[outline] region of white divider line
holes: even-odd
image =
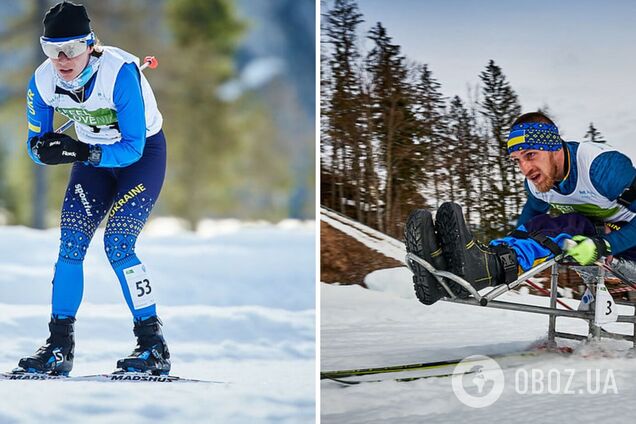
[[[329,217],[350,226],[367,235],[375,238],[389,244],[398,249],[405,249],[404,243],[396,239],[381,232],[371,228],[349,218],[334,212],[321,208],[321,214]]]
[[[387,244],[385,240],[379,240],[359,230],[348,224],[332,218],[326,214],[321,213],[321,220],[338,230],[352,237],[369,248],[398,261],[404,263],[406,252],[404,244],[396,241],[400,246],[395,246],[392,244]]]

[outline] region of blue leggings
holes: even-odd
[[[166,143],[163,130],[147,139],[142,157],[131,165],[121,168],[99,168],[77,162],[73,166],[62,208],[60,249],[53,280],[52,315],[75,317],[81,302],[83,293],[83,262],[90,242],[99,224],[108,215],[104,238],[104,250],[119,281],[126,301],[135,319],[144,319],[156,315],[153,287],[144,267],[135,252],[135,243],[159,196],[165,175],[166,163]]]

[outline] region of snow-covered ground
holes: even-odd
[[[328,380],[321,381],[321,423],[423,423],[473,423],[600,422],[633,423],[636,412],[636,363],[628,342],[604,339],[598,344],[558,340],[561,346],[572,346],[575,350],[571,356],[540,355],[521,366],[503,369],[504,392],[495,403],[482,409],[471,408],[460,401],[453,391],[451,377],[421,379],[409,382],[384,381],[347,386]],[[549,317],[544,315],[463,305],[440,301],[430,307],[419,303],[413,292],[410,272],[404,267],[376,271],[366,276],[365,283],[369,288],[321,284],[321,371],[396,365],[464,358],[468,356],[519,352],[546,340]],[[406,253],[396,240],[371,233],[359,224],[321,209],[321,219],[372,248],[398,260]],[[587,324],[581,320],[558,318],[557,331],[587,334]],[[547,306],[548,298],[509,292],[499,300]],[[606,326],[609,331],[632,334],[631,324],[614,323]],[[478,391],[477,382],[464,378],[466,390]],[[631,315],[634,308],[620,306],[619,313]],[[578,300],[561,299],[576,310]]]
[[[171,350],[173,375],[219,381],[223,384],[163,384],[141,383],[122,384],[62,381],[0,381],[0,423],[45,422],[85,423],[230,422],[313,422],[315,401],[315,247],[315,223],[287,221],[277,225],[227,221],[204,223],[196,233],[182,231],[170,224],[150,226],[138,243],[137,251],[152,277],[159,314],[164,323],[164,334]],[[20,227],[0,227],[0,370],[12,370],[20,357],[33,353],[47,336],[52,272],[57,255],[58,230],[36,231]],[[76,326],[76,353],[74,375],[111,372],[117,359],[128,354],[134,346],[131,315],[126,306],[117,280],[102,250],[103,231],[98,231],[86,258],[84,301],[79,311]]]
[[[604,339],[599,346],[581,346],[572,356],[529,361],[524,367],[504,369],[504,393],[494,404],[482,409],[474,409],[461,403],[453,392],[451,378],[432,378],[407,382],[384,381],[344,387],[332,381],[321,381],[321,422],[326,423],[374,423],[387,422],[438,423],[459,422],[482,423],[505,422],[594,422],[608,420],[619,423],[632,423],[636,414],[636,359],[629,357],[630,343]],[[548,317],[541,315],[439,302],[431,306],[422,305],[413,297],[409,299],[400,296],[398,288],[393,293],[365,289],[359,286],[340,286],[321,284],[321,370],[325,371],[415,363],[519,351],[526,349],[546,337]],[[579,320],[558,318],[557,329],[585,334],[587,325]],[[548,299],[529,295],[509,294],[503,300],[546,305]],[[406,270],[387,270],[384,277],[400,285],[400,274],[405,275]],[[612,330],[631,333],[628,324],[613,324]],[[608,380],[610,372],[615,381],[616,393]],[[561,341],[561,345],[577,346],[575,342]],[[632,308],[623,307],[621,313],[631,314]],[[573,307],[579,301],[565,300]],[[528,389],[524,393],[523,383],[528,382]],[[409,280],[401,280],[401,285],[407,285]],[[548,383],[553,385],[548,393]]]

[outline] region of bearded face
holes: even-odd
[[[532,183],[539,192],[547,192],[559,181],[563,178],[563,158],[562,160],[563,151],[561,150],[555,152],[534,150],[523,150],[511,153],[511,159],[519,168],[528,181]]]

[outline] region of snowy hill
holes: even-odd
[[[171,350],[174,375],[223,382],[219,384],[174,384],[77,382],[69,381],[1,381],[0,423],[45,422],[85,423],[230,422],[314,422],[315,381],[314,244],[315,224],[289,221],[277,225],[230,222],[212,226],[198,233],[173,232],[169,235],[153,234],[152,230],[142,236],[137,249],[153,278],[159,314],[164,323],[164,334]],[[19,227],[0,227],[0,371],[14,368],[19,358],[34,352],[47,336],[52,268],[57,255],[58,230],[36,231]],[[76,326],[76,353],[74,375],[101,373],[113,370],[117,359],[128,354],[134,346],[131,316],[123,300],[119,285],[102,251],[100,230],[95,237],[85,263],[85,291]]]
[[[454,394],[450,377],[425,379],[408,382],[385,381],[349,386],[326,380],[321,382],[321,420],[325,423],[380,423],[389,422],[412,423],[439,423],[460,422],[481,423],[508,422],[531,423],[564,420],[568,422],[594,422],[611,418],[612,422],[633,423],[636,410],[633,399],[636,394],[636,360],[631,358],[630,343],[605,339],[599,344],[579,345],[573,342],[560,341],[560,345],[574,347],[573,355],[561,357],[546,355],[519,367],[502,369],[505,384],[502,396],[492,405],[479,410],[466,406]],[[356,286],[321,285],[321,371],[396,365],[463,358],[470,355],[490,355],[523,351],[544,340],[547,334],[548,316],[440,302],[428,307],[419,303],[412,292],[410,271],[403,267],[377,271],[365,278],[369,290]],[[588,326],[581,320],[558,318],[557,330],[585,334]],[[502,300],[547,306],[548,298],[509,292]],[[344,229],[347,219],[339,219],[342,230],[359,240],[372,233],[356,222]],[[368,245],[398,256],[399,246],[390,238],[384,243],[376,241],[382,236],[378,236]],[[632,334],[630,324],[611,324],[609,330]],[[617,391],[605,384],[608,376],[613,377]],[[621,306],[621,314],[633,313],[634,308]],[[578,301],[570,299],[563,300],[576,309]],[[335,219],[321,211],[321,219]],[[535,376],[534,380],[524,380],[523,376]],[[528,382],[529,388],[524,392],[523,382]]]
[[[320,280],[327,283],[350,284],[356,284],[365,285],[364,279],[369,272],[376,270],[399,266],[403,264],[401,256],[402,250],[398,248],[396,252],[399,255],[397,259],[373,247],[384,245],[385,236],[378,232],[354,230],[355,222],[340,214],[323,208],[321,213],[320,232]]]

